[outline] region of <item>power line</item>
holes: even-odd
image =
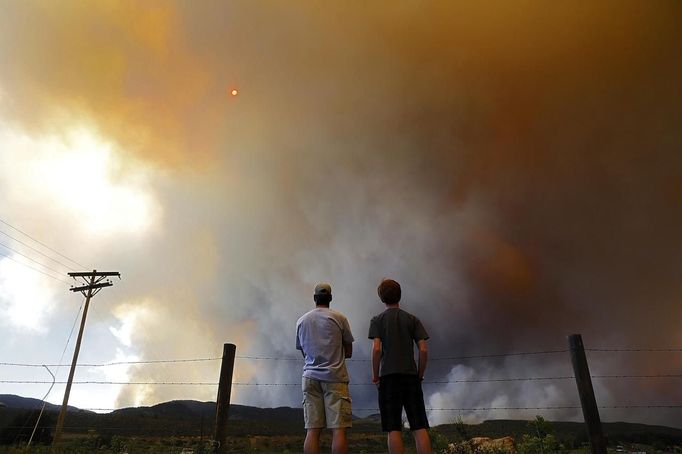
[[[54,276],[46,272],[19,261],[8,255],[0,252],[0,256],[3,256],[16,263],[27,268],[42,274],[55,280],[67,285],[71,285],[71,283],[67,281]]]
[[[16,250],[5,244],[0,242],[0,246],[2,246],[11,251],[16,253],[33,262],[49,270],[61,275],[61,274],[65,274],[60,271],[53,268],[49,267],[38,261],[33,259],[30,257]]]
[[[49,367],[57,367],[55,374],[57,374],[60,368],[66,365],[62,365],[61,362],[64,356],[69,344],[77,323],[79,316],[84,304],[84,300],[80,305],[73,323],[65,345],[59,360],[59,364],[55,365],[46,365]]]
[[[0,234],[4,235],[25,246],[43,256],[54,262],[59,264],[70,270],[75,270],[74,268],[59,261],[26,243],[0,230]]]
[[[0,218],[0,223],[6,225],[14,230],[19,232],[26,236],[47,249],[53,252],[75,264],[82,268],[89,268],[74,260],[54,249],[42,242],[33,237],[22,230],[18,228],[13,226]]]

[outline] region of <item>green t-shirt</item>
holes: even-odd
[[[378,338],[382,341],[382,350],[380,368],[380,377],[392,374],[406,374],[417,375],[418,371],[414,358],[414,346],[418,341],[430,338],[420,320],[415,316],[399,308],[390,308],[371,319],[368,337],[371,339]]]

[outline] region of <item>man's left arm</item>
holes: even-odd
[[[346,358],[350,358],[352,357],[353,349],[352,343],[348,344],[344,344],[343,346],[344,350],[344,357]]]
[[[300,339],[299,333],[299,329],[300,325],[297,325],[296,330],[296,349],[300,350],[302,354],[302,355],[305,359],[305,353],[303,350],[303,348]]]

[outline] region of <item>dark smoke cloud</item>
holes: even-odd
[[[357,356],[367,357],[369,346],[364,340],[370,316],[382,310],[374,291],[381,277],[393,277],[404,285],[404,307],[420,316],[431,334],[432,357],[566,348],[566,334],[582,333],[588,346],[680,346],[682,249],[677,233],[682,222],[682,95],[681,6],[674,2],[605,2],[544,6],[531,2],[428,5],[319,6],[312,3],[272,4],[202,2],[171,7],[167,56],[148,67],[143,56],[128,60],[127,82],[142,89],[117,93],[105,115],[90,111],[100,127],[152,163],[170,169],[176,179],[160,189],[168,218],[157,244],[148,245],[148,266],[171,273],[146,279],[144,291],[163,301],[166,324],[139,334],[135,341],[162,354],[177,352],[179,342],[210,347],[236,338],[241,353],[293,356],[293,324],[312,305],[311,290],[317,280],[332,281],[335,307],[349,315],[358,342]],[[571,383],[429,386],[426,391],[431,407],[572,405],[578,401]],[[571,374],[568,355],[431,364],[429,380]],[[600,404],[679,404],[682,396],[675,380],[601,381],[595,383]],[[677,354],[594,354],[589,354],[594,373],[680,373],[682,361]],[[89,98],[88,86],[51,86],[30,65],[20,80],[3,78],[4,97],[33,84],[53,90],[54,100]],[[283,362],[238,365],[240,380],[289,382],[298,378],[300,364]],[[299,389],[238,389],[238,401],[263,405],[297,405]],[[679,424],[679,413],[654,410],[642,413],[609,411],[602,419]],[[126,125],[129,106],[136,106],[130,123],[146,132],[144,142],[107,126],[112,117]],[[175,318],[194,320],[189,340],[165,343]],[[353,388],[357,408],[374,406],[373,388]],[[166,103],[165,96],[183,88],[188,77],[202,88]],[[509,412],[463,413],[468,418],[533,416]],[[352,363],[353,381],[368,382],[368,365]],[[21,41],[18,53],[51,47],[49,43]],[[185,265],[201,267],[186,279],[169,284],[171,277],[183,276]],[[579,411],[547,413],[550,419],[579,417]],[[161,87],[143,87],[144,69]],[[236,84],[240,96],[228,100],[224,89]],[[173,152],[170,161],[158,147],[170,141]],[[149,277],[149,268],[130,263],[131,270]],[[82,74],[99,91],[98,75]],[[433,413],[434,421],[445,422],[454,415]],[[169,397],[163,390],[152,390],[156,399]],[[166,121],[154,119],[160,108]],[[181,73],[166,78],[175,67]]]

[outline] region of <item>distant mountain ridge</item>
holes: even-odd
[[[4,404],[7,408],[28,409],[38,409],[42,408],[43,402],[42,400],[33,398],[28,398],[10,394],[0,394],[0,404]],[[59,411],[62,406],[49,403],[47,403],[45,407],[46,410],[54,410]],[[75,411],[80,410],[76,407],[68,406],[68,410]]]
[[[66,432],[81,433],[94,430],[101,434],[124,435],[176,436],[210,434],[215,423],[215,402],[203,402],[191,400],[176,400],[151,406],[124,408],[101,414],[69,407]],[[289,407],[263,408],[232,404],[230,408],[228,432],[235,436],[247,436],[300,435],[304,433],[302,409]],[[617,422],[603,424],[604,432],[611,441],[640,441],[663,440],[668,443],[682,444],[682,429],[669,427],[632,423]],[[481,436],[498,437],[510,435],[516,438],[529,431],[529,422],[522,420],[488,420],[479,424],[465,425],[468,437]],[[0,406],[0,431],[9,425],[13,418],[31,411],[36,414],[43,404],[40,400],[13,395],[1,394],[0,401],[6,407]],[[584,424],[575,422],[551,422],[559,439],[574,439],[588,441]],[[364,418],[356,418],[352,430],[360,432],[380,432],[378,415],[370,415]],[[53,427],[60,406],[48,404],[44,418],[45,427]],[[438,426],[438,431],[446,435],[453,435],[462,428],[452,424]]]
[[[215,402],[205,402],[190,400],[176,400],[149,406],[125,408],[113,411],[112,414],[138,413],[168,417],[174,419],[185,419],[193,417],[204,417],[215,418]],[[276,420],[280,421],[303,420],[303,412],[301,408],[284,407],[268,408],[264,408],[231,404],[229,414],[231,420]]]
[[[172,419],[184,419],[196,417],[215,417],[215,402],[204,402],[192,400],[176,400],[149,406],[122,408],[102,415],[115,415],[136,414],[162,416]],[[230,409],[230,419],[239,420],[255,420],[262,419],[289,420],[299,418],[302,422],[303,414],[302,409],[289,407],[263,408],[231,404]],[[29,410],[41,409],[43,403],[40,399],[29,398],[8,394],[0,394],[0,404],[4,404],[7,408]],[[59,411],[61,406],[47,403],[45,411]],[[95,413],[88,410],[83,410],[73,406],[68,406],[69,411]]]

